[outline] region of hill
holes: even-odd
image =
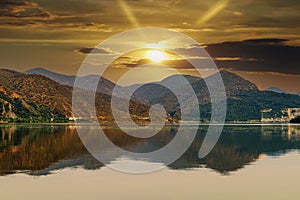
[[[56,82],[46,77],[39,75],[29,75],[14,71],[5,69],[1,69],[0,72],[1,79],[0,80],[0,85],[9,90],[21,96],[25,102],[28,102],[37,105],[42,108],[46,109],[50,112],[55,116],[59,116],[65,118],[72,117],[71,106],[71,88],[63,86]]]
[[[58,113],[52,112],[51,111],[31,102],[29,102],[22,96],[5,88],[2,86],[0,86],[0,121],[4,121],[27,122],[50,122],[50,121],[55,119],[56,122],[64,119],[64,117]]]
[[[56,81],[39,74],[32,74],[32,71],[26,74],[1,68],[0,73],[1,78],[0,83],[0,120],[7,119],[30,121],[50,121],[51,119],[59,121],[64,121],[73,116],[72,109],[72,96],[73,88],[67,85],[72,83],[75,77],[62,75],[40,69],[36,70],[48,76],[56,79]],[[261,110],[268,109],[273,110],[267,115],[270,117],[279,117],[287,115],[281,111],[286,108],[300,107],[300,97],[296,95],[266,91],[261,91],[252,83],[233,73],[226,71],[221,71],[221,75],[225,86],[227,98],[227,121],[238,121],[261,120]],[[176,96],[168,89],[156,83],[151,83],[143,86],[135,91],[133,99],[130,102],[130,114],[136,122],[149,122],[149,117],[148,113],[150,106],[158,103],[164,105],[171,119],[180,119],[180,108]],[[98,118],[102,121],[112,123],[114,120],[111,109],[111,94],[115,84],[103,79],[104,83],[102,82],[98,85],[95,104]],[[199,103],[201,120],[205,122],[210,121],[210,94],[203,78],[185,75],[185,77],[196,93]],[[92,105],[87,103],[86,97],[90,96],[91,92],[88,88],[81,88],[78,100],[81,106],[79,112],[84,118],[88,119],[93,115],[87,112]],[[187,85],[178,83],[178,75],[174,75],[162,80],[162,83],[167,83],[181,95],[185,95],[185,101],[189,102],[192,98],[186,95]],[[116,107],[119,116],[126,116],[125,101],[120,93]],[[195,113],[195,105],[187,104],[191,115],[199,115],[199,113]],[[135,85],[124,88],[121,93],[136,89],[139,85]],[[215,75],[206,78],[206,82],[214,80],[216,75]]]
[[[26,121],[33,117],[40,119],[37,121],[45,121],[49,122],[52,117],[54,121],[66,121],[73,116],[72,107],[72,93],[73,88],[69,86],[63,85],[42,75],[31,74],[27,74],[5,69],[0,69],[0,77],[1,75],[0,83],[2,90],[1,96],[2,108],[3,112],[0,115],[3,119],[9,118],[9,121],[19,121],[22,119]],[[111,96],[105,93],[97,92],[96,97],[95,104],[97,112],[97,117],[104,122],[112,122],[113,120],[110,103],[111,101]],[[131,101],[130,110],[133,118],[138,121],[142,119],[148,121],[144,117],[148,117],[147,111],[149,110],[149,105],[135,101]],[[88,119],[93,115],[90,113],[86,113],[90,108],[91,105],[86,102],[86,97],[90,95],[91,91],[83,89],[80,89],[77,101],[79,101],[80,107],[78,113]],[[121,98],[118,99],[119,104],[116,110],[121,116],[124,115],[124,100]]]
[[[78,78],[82,84],[82,89],[90,90],[94,90],[95,89],[90,86],[97,85],[98,85],[97,89],[97,93],[98,92],[106,94],[111,95],[112,91],[113,91],[114,87],[118,87],[118,91],[120,92],[115,95],[122,97],[128,91],[122,87],[111,82],[103,77],[100,78],[98,75],[86,75],[88,76],[78,77]],[[33,68],[35,69],[31,69],[24,72],[26,74],[38,75],[42,75],[51,79],[61,84],[62,85],[73,87],[75,82],[76,76],[72,75],[66,75],[57,73],[47,70],[43,68]],[[97,81],[100,80],[99,82]]]
[[[282,111],[283,109],[293,107],[300,107],[300,100],[299,96],[295,95],[265,91],[260,91],[255,84],[252,83],[233,73],[226,71],[220,71],[225,86],[227,98],[227,114],[226,121],[242,121],[255,120],[259,121],[261,118],[261,110],[268,108],[272,109],[272,113],[269,113],[270,117],[280,117],[285,115]],[[155,104],[160,103],[164,105],[171,116],[177,119],[180,119],[180,107],[176,98],[172,93],[172,92],[156,84],[148,84],[136,92],[135,96],[151,104]],[[200,116],[203,121],[210,121],[210,111],[211,113],[210,97],[209,92],[204,79],[196,77],[192,77],[188,76],[187,78],[194,90],[198,98],[201,113]],[[176,86],[179,93],[185,94],[187,85]],[[198,113],[192,113],[195,109],[192,105],[189,109],[192,115],[198,115]],[[215,79],[214,75],[206,78],[207,81]],[[176,76],[172,76],[167,79],[176,81]],[[186,96],[186,101],[190,101],[190,97]]]

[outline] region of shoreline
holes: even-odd
[[[181,126],[179,125],[186,126],[211,126],[209,125],[216,126],[300,126],[300,123],[256,123],[236,122],[227,122],[229,123],[220,124],[200,123],[199,124],[195,123],[188,123],[178,124],[180,123],[172,124],[167,124],[164,126]],[[0,125],[36,125],[55,126],[99,126],[99,124],[97,123],[76,123],[72,122],[66,123],[14,123],[16,122],[10,123],[9,122],[5,123],[1,122]],[[103,126],[117,126],[117,124],[112,123],[109,123],[105,124],[100,124]],[[150,126],[156,126],[155,124],[151,125],[141,124],[139,125]],[[132,126],[128,124],[123,124],[121,125],[128,126]]]

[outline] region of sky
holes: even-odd
[[[37,67],[42,67],[55,72],[67,74],[75,74],[89,51],[106,39],[118,33],[138,27],[162,27],[185,34],[197,41],[209,54],[214,60],[218,67],[234,72],[255,83],[262,89],[273,87],[278,87],[293,93],[300,93],[300,70],[299,66],[300,48],[299,26],[300,22],[300,0],[266,0],[262,1],[256,0],[208,0],[204,1],[184,0],[84,0],[0,0],[0,67],[22,71]],[[187,56],[193,56],[199,46],[182,47],[182,52]],[[98,49],[97,54],[114,54],[108,49]],[[182,71],[188,71],[189,67],[182,66]],[[117,69],[107,76],[112,78]]]

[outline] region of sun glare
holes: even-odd
[[[158,63],[163,61],[167,59],[168,56],[163,51],[157,50],[150,50],[146,52],[146,57],[152,61]]]

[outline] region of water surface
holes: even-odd
[[[226,125],[217,144],[207,157],[203,159],[198,159],[198,153],[205,135],[207,126],[201,126],[192,145],[178,160],[159,172],[141,175],[131,175],[115,171],[105,166],[90,155],[82,144],[77,134],[74,126],[28,125],[1,125],[0,130],[0,188],[3,199],[48,199],[44,197],[63,199],[69,198],[76,199],[90,198],[95,199],[103,198],[108,199],[181,199],[185,198],[192,199],[251,199],[255,198],[264,199],[300,199],[300,193],[297,186],[300,175],[300,156],[299,152],[300,144],[300,127],[295,125]],[[105,126],[105,131],[110,140],[123,149],[134,152],[146,152],[160,148],[170,142],[176,133],[177,127],[173,126],[166,127],[151,139],[138,139],[127,136],[115,127]],[[111,165],[123,158],[116,157],[112,160]],[[163,165],[150,159],[144,162]],[[113,152],[112,149],[102,151]],[[186,130],[188,135],[188,126]]]

